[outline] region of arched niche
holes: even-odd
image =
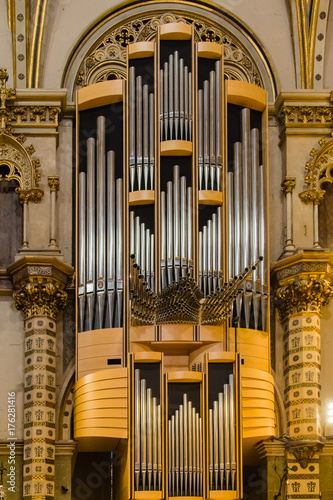
[[[196,2],[187,3],[180,0],[177,4],[170,2],[159,3],[159,2],[132,3],[114,10],[89,28],[84,36],[78,41],[67,62],[62,81],[62,86],[68,88],[68,100],[74,103],[76,90],[80,87],[108,79],[125,78],[126,70],[126,47],[128,43],[146,40],[151,40],[155,37],[158,25],[170,22],[182,21],[194,25],[195,39],[206,41],[214,41],[223,45],[224,49],[225,73],[226,78],[250,82],[264,88],[268,91],[269,101],[275,101],[277,94],[276,83],[272,68],[262,46],[250,30],[234,17],[215,5]]]

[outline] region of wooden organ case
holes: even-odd
[[[225,80],[223,76],[223,46],[213,42],[195,42],[191,25],[179,23],[161,25],[155,41],[133,43],[128,46],[127,80],[110,80],[78,90],[77,101],[77,344],[74,433],[81,451],[118,451],[121,455],[114,481],[114,499],[237,499],[242,497],[243,459],[250,464],[256,442],[274,435],[274,388],[269,362],[267,206],[267,96],[263,89],[244,82]]]

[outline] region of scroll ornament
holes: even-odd
[[[311,311],[320,314],[323,306],[327,305],[333,294],[333,288],[326,279],[303,279],[296,279],[292,282],[277,289],[274,300],[275,304],[279,310],[281,322],[289,316],[293,314],[305,311]]]
[[[67,293],[63,290],[61,290],[57,284],[49,283],[33,283],[29,282],[22,285],[18,290],[14,291],[13,296],[17,309],[22,310],[26,319],[27,319],[33,316],[47,316],[55,320],[59,311],[65,307],[67,299]]]

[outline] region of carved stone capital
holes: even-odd
[[[281,184],[281,189],[285,194],[290,193],[295,189],[296,183],[296,178],[294,177],[285,177],[285,178]]]
[[[308,106],[300,105],[286,105],[281,108],[278,117],[279,122],[287,128],[289,127],[304,126],[310,127],[331,124],[333,115],[333,111],[331,106],[316,106],[312,105]]]
[[[300,198],[305,204],[309,204],[313,203],[315,205],[319,205],[323,199],[325,192],[324,190],[308,190],[301,192],[299,195]]]
[[[27,203],[30,201],[36,203],[40,202],[44,193],[43,190],[39,189],[40,188],[37,188],[29,190],[24,190],[18,189],[17,191],[19,195],[19,199],[20,203]]]
[[[58,312],[65,307],[67,299],[67,293],[63,290],[60,289],[59,284],[50,282],[45,283],[35,282],[27,282],[29,283],[22,284],[19,289],[13,292],[13,297],[15,301],[16,308],[23,311],[25,319],[27,319],[33,316],[47,316],[55,320],[57,318]]]
[[[323,306],[327,305],[333,293],[333,254],[326,252],[320,252],[304,251],[302,252],[277,262],[272,270],[271,279],[272,290],[274,291],[274,302],[279,311],[281,321],[285,320],[289,315],[300,312],[307,311],[312,311],[320,314]]]
[[[287,448],[294,456],[300,465],[302,469],[306,469],[313,459],[315,454],[319,453],[323,449],[323,444],[319,441],[310,442],[304,441],[301,442],[293,441],[288,443]]]
[[[60,184],[59,177],[57,176],[48,177],[48,183],[51,192],[58,192],[60,188]]]
[[[22,310],[26,319],[32,316],[43,315],[56,319],[58,312],[65,307],[67,299],[67,294],[65,290],[73,274],[73,268],[64,264],[55,257],[24,257],[8,267],[8,271],[12,277],[14,288],[13,297],[15,301],[17,309]]]
[[[281,321],[285,320],[289,316],[299,312],[308,311],[317,312],[319,315],[323,306],[327,305],[333,294],[333,288],[326,279],[322,279],[298,278],[286,285],[278,288],[275,293],[274,301],[279,310]]]

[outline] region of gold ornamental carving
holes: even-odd
[[[333,183],[332,169],[333,165],[333,137],[329,140],[323,138],[319,140],[319,148],[317,149],[313,148],[310,153],[312,160],[307,162],[305,166],[306,171],[305,180],[305,184],[308,185],[308,189],[300,193],[299,196],[304,203],[312,203],[316,205],[320,204],[325,194],[325,190],[322,189],[324,183],[328,182]]]
[[[281,189],[285,194],[290,193],[295,189],[296,183],[296,178],[294,177],[285,177],[285,178],[281,184]]]
[[[189,11],[184,15],[169,12],[157,14],[153,17],[144,13],[123,24],[112,29],[103,36],[86,56],[80,67],[76,77],[76,86],[84,86],[103,81],[117,78],[126,79],[126,73],[127,45],[134,42],[149,41],[155,38],[159,25],[168,23],[183,22],[194,26],[194,36],[196,41],[208,41],[223,44],[225,77],[228,79],[246,81],[264,87],[259,69],[253,59],[251,54],[239,41],[235,36],[225,30],[219,25],[205,19],[192,16]]]
[[[9,118],[9,111],[7,107],[8,102],[14,101],[17,92],[13,89],[6,89],[6,83],[8,80],[8,74],[6,69],[0,67],[0,130],[3,132],[7,132],[11,133],[12,131]]]
[[[13,293],[13,297],[15,301],[16,308],[23,311],[25,319],[27,319],[33,316],[47,316],[55,320],[59,311],[65,307],[67,299],[67,293],[56,283],[48,282],[46,283],[32,282],[21,284],[20,288]]]
[[[304,278],[300,277],[285,285],[278,288],[275,293],[274,301],[279,311],[281,321],[283,321],[293,314],[307,311],[321,313],[322,307],[328,304],[333,294],[333,288],[326,279],[319,279],[308,277]]]
[[[288,443],[287,447],[289,451],[293,454],[297,461],[300,465],[302,469],[306,469],[313,459],[315,454],[320,453],[323,447],[323,443],[319,441],[309,442],[305,441],[301,442],[293,441]]]
[[[60,184],[59,177],[57,176],[48,177],[48,183],[51,192],[58,192],[60,188]]]
[[[314,125],[318,126],[327,125],[331,125],[333,118],[333,108],[329,106],[290,106],[286,105],[288,106],[283,106],[278,116],[279,123],[285,127],[300,126],[309,126],[313,127]]]

